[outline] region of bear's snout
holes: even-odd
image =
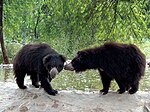
[[[72,65],[70,59],[68,62],[67,60],[64,66],[64,69],[67,70],[73,71],[74,69],[74,67]]]
[[[51,69],[49,73],[50,73],[50,76],[52,79],[55,78],[58,73],[59,73],[56,67],[55,67]]]

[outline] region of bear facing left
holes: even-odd
[[[59,92],[58,91],[53,89],[50,83],[53,78],[60,72],[61,72],[64,66],[64,63],[66,60],[65,56],[56,52],[52,47],[47,44],[43,43],[39,44],[28,44],[22,47],[16,55],[13,61],[13,70],[15,75],[16,81],[17,84],[20,89],[24,89],[28,88],[24,85],[24,79],[26,75],[29,75],[32,82],[32,85],[37,88],[39,88],[39,82],[41,83],[41,87],[43,87],[46,92],[51,95],[55,95]]]

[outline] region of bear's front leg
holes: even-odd
[[[53,89],[49,81],[49,78],[43,77],[41,77],[41,85],[48,94],[52,95],[56,95],[58,92],[58,91]]]
[[[112,78],[111,78],[103,71],[99,70],[102,82],[103,86],[103,89],[99,91],[104,95],[107,94],[109,89],[109,88]]]

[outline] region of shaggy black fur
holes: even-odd
[[[136,92],[137,92],[139,85],[139,81],[144,74],[146,62],[145,55],[141,52],[139,48],[132,44],[124,44],[112,42],[108,42],[110,43],[106,43],[100,47],[83,50],[78,52],[76,57],[73,59],[71,63],[75,71],[78,72],[84,71],[88,69],[98,69],[102,80],[103,88],[101,91],[103,94],[107,94],[108,92],[111,81],[111,80],[115,79],[120,89],[118,91],[120,94],[126,92],[124,91],[129,90],[129,93],[132,94]]]
[[[50,68],[56,67],[59,73],[63,68],[65,60],[65,58],[64,56],[59,54],[53,49],[48,45],[46,44],[27,44],[19,51],[14,59],[13,64],[13,68],[17,84],[18,84],[19,88],[24,89],[28,88],[24,85],[24,78],[26,74],[31,76],[32,84],[33,85],[38,88],[39,87],[38,83],[40,80],[41,84],[41,85],[48,94],[53,95],[57,94],[57,91],[53,89],[50,83],[52,79],[49,72],[52,69]]]

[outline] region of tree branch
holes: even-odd
[[[0,0],[0,40],[1,48],[3,56],[4,62],[5,64],[9,64],[8,56],[7,55],[6,50],[4,46],[3,33],[3,0]]]
[[[35,26],[34,30],[34,34],[35,38],[38,38],[37,32],[37,28],[40,20],[40,11],[38,9],[38,15]]]

